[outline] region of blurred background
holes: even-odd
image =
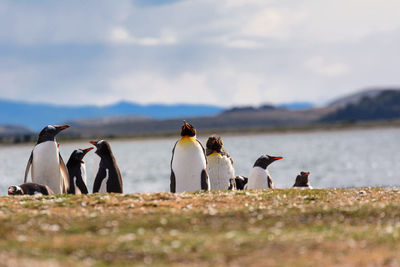
[[[202,143],[214,132],[223,136],[227,150],[233,155],[238,174],[247,175],[258,156],[266,153],[286,157],[270,166],[277,187],[291,187],[299,171],[311,171],[310,181],[316,187],[389,186],[399,185],[400,161],[399,129],[400,123],[400,55],[398,45],[400,41],[400,1],[352,0],[325,1],[223,0],[218,1],[200,0],[38,1],[4,1],[0,2],[0,167],[0,192],[5,192],[9,184],[22,184],[25,165],[39,132],[45,125],[67,123],[72,126],[58,138],[65,161],[74,149],[87,147],[89,139],[110,139],[123,174],[127,192],[150,192],[168,190],[171,150],[179,135],[179,129],[184,118],[196,126]],[[87,161],[90,166],[92,154],[88,154]]]

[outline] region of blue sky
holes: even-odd
[[[301,101],[309,101],[321,104],[335,97],[367,87],[400,85],[400,55],[398,46],[400,39],[400,1],[342,0],[331,1],[323,0],[294,1],[290,0],[180,0],[169,1],[153,0],[31,1],[1,0],[0,8],[0,98],[73,105],[84,104],[108,104],[123,100],[141,103],[204,103],[224,106]]]

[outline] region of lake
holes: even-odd
[[[310,182],[314,188],[329,188],[375,186],[400,186],[400,129],[394,128],[379,129],[307,132],[237,135],[230,135],[222,136],[226,150],[231,154],[237,175],[248,175],[255,161],[260,155],[265,154],[284,157],[284,159],[275,162],[270,166],[269,170],[277,188],[287,188],[293,185],[296,175],[301,171],[310,171]],[[170,162],[172,149],[178,137],[172,138],[137,140],[112,140],[110,143],[122,174],[125,193],[169,191]],[[0,195],[6,195],[8,186],[22,184],[26,164],[33,146],[29,145],[0,146]],[[60,151],[66,163],[72,151],[77,148],[86,148],[92,146],[88,143],[80,141],[60,143]],[[92,150],[85,158],[88,176],[88,189],[92,191],[94,176],[94,166],[95,158]],[[201,143],[205,144],[207,137],[200,136]]]

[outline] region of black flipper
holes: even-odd
[[[204,169],[203,168],[201,175],[201,190],[207,190],[208,192],[209,188],[209,181],[207,171]]]
[[[93,189],[93,193],[98,193],[100,189],[102,182],[105,179],[106,175],[106,169],[104,168],[99,168],[98,172],[95,179]]]
[[[276,188],[274,186],[274,184],[270,176],[268,174],[268,187],[272,189]]]
[[[175,175],[172,168],[172,164],[174,156],[174,155],[176,144],[179,142],[177,141],[174,146],[172,152],[172,156],[170,166],[171,170],[170,181],[170,192],[172,193],[176,193],[176,180]]]
[[[83,180],[81,175],[79,172],[79,174],[76,178],[76,184],[77,186],[80,190],[82,194],[88,194],[88,190],[86,185]]]
[[[176,193],[176,180],[175,175],[173,171],[174,170],[171,170],[170,183],[170,192],[172,193]]]
[[[24,183],[28,182],[27,181],[27,177],[29,173],[32,163],[33,159],[33,150],[30,155],[30,157],[27,163],[26,170],[25,169]]]

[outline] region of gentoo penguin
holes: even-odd
[[[305,188],[312,189],[312,187],[309,182],[308,177],[310,173],[311,172],[303,172],[303,171],[296,177],[295,184],[294,183],[293,188]]]
[[[123,189],[122,180],[119,168],[117,164],[109,143],[103,140],[98,141],[91,141],[90,143],[96,146],[97,149],[95,153],[100,157],[100,161],[94,183],[93,189],[93,193],[123,193]]]
[[[228,152],[224,150],[223,145],[223,141],[221,137],[216,135],[213,135],[208,138],[206,145],[206,152],[208,163],[208,172],[210,183],[210,190],[227,190],[230,183],[230,179],[235,178],[235,172],[233,166],[233,161]]]
[[[38,194],[47,195],[52,195],[55,193],[47,186],[34,183],[25,183],[19,186],[10,186],[8,189],[8,195],[34,195]]]
[[[73,151],[67,163],[68,173],[69,171],[69,177],[70,187],[68,191],[69,194],[87,194],[88,192],[86,179],[87,181],[86,172],[86,167],[83,158],[87,153],[93,149],[93,147],[85,149],[78,149]],[[76,190],[75,188],[76,185]]]
[[[170,190],[172,193],[181,192],[191,192],[199,190],[209,190],[210,183],[207,171],[207,160],[204,148],[200,141],[196,139],[196,130],[194,126],[185,122],[181,130],[181,139],[177,141],[172,151],[170,185]]]
[[[57,194],[60,193],[67,193],[69,186],[69,175],[65,164],[59,152],[59,149],[55,137],[61,131],[70,127],[67,125],[62,126],[54,125],[48,125],[40,132],[37,143],[33,149],[27,164],[25,174],[24,183],[26,183],[29,171],[32,165],[31,177],[33,182],[49,186],[51,190]]]
[[[248,178],[243,176],[236,176],[235,178],[231,178],[230,180],[230,184],[228,190],[243,190],[248,181]]]
[[[266,168],[273,162],[282,159],[282,157],[278,157],[266,155],[261,155],[256,161],[251,172],[248,180],[247,189],[257,189],[274,188],[274,185],[271,177],[269,172]]]

